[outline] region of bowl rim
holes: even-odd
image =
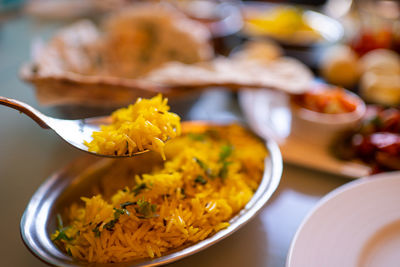
[[[61,252],[51,240],[47,229],[51,211],[53,206],[59,198],[64,188],[65,188],[79,178],[81,174],[91,170],[97,170],[112,160],[108,159],[101,159],[95,158],[89,155],[84,155],[53,174],[44,182],[34,194],[30,200],[22,216],[20,224],[20,234],[24,244],[32,254],[45,263],[54,266],[59,266],[68,267],[87,264],[88,263],[76,261],[70,257]],[[264,161],[264,167],[263,177],[257,190],[251,199],[239,213],[230,220],[230,226],[199,242],[155,259],[138,262],[132,262],[112,264],[96,264],[96,266],[157,266],[173,262],[203,250],[227,237],[236,231],[245,224],[258,213],[271,197],[279,185],[283,169],[282,157],[277,143],[271,139],[264,141],[268,154]],[[68,173],[72,171],[72,175]]]

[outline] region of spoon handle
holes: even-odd
[[[46,116],[41,113],[40,112],[29,105],[20,101],[1,96],[0,97],[0,105],[4,105],[20,111],[28,116],[32,119],[43,128],[45,129],[49,129],[50,128],[46,122],[45,121]]]

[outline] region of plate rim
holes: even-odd
[[[361,185],[373,183],[377,183],[388,180],[395,179],[400,179],[400,171],[391,171],[393,172],[388,172],[376,174],[371,175],[362,177],[360,179],[354,180],[336,188],[321,198],[318,202],[306,215],[297,229],[295,234],[291,242],[286,259],[285,267],[292,267],[293,255],[297,241],[298,242],[301,233],[304,228],[309,222],[317,211],[321,209],[327,203],[334,200],[337,197],[346,192],[356,188]]]

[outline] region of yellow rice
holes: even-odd
[[[84,143],[88,148],[92,152],[108,155],[131,155],[136,152],[149,149],[150,150],[156,151],[162,155],[165,160],[164,149],[165,142],[169,139],[174,138],[180,134],[180,120],[179,116],[173,113],[169,112],[168,100],[164,98],[164,100],[160,94],[150,99],[146,99],[138,98],[135,104],[131,105],[126,108],[122,108],[113,112],[111,116],[113,122],[109,125],[102,125],[99,132],[94,132],[92,136],[93,140],[90,142],[85,141]]]
[[[189,133],[168,142],[165,148],[167,160],[158,165],[152,167],[152,171],[139,175],[131,172],[137,168],[121,164],[120,160],[113,161],[119,163],[118,167],[110,168],[108,175],[117,180],[115,176],[122,175],[124,179],[133,180],[132,185],[123,187],[109,196],[98,194],[90,198],[82,197],[83,204],[73,204],[65,214],[64,219],[69,222],[69,226],[56,231],[51,237],[61,248],[73,257],[83,261],[104,263],[119,262],[158,257],[172,250],[198,242],[229,226],[229,220],[240,211],[251,198],[257,188],[262,177],[266,152],[264,145],[241,127],[234,125],[209,127]],[[141,157],[130,159],[138,161]]]

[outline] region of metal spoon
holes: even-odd
[[[32,119],[44,129],[52,129],[63,139],[68,143],[81,150],[98,156],[109,157],[126,157],[141,154],[150,150],[138,151],[131,155],[122,155],[118,156],[114,155],[108,155],[100,154],[88,151],[88,147],[84,145],[84,141],[90,142],[92,139],[92,133],[95,131],[100,131],[100,125],[111,124],[111,117],[107,116],[74,120],[59,119],[47,116],[37,110],[29,105],[20,101],[1,96],[0,97],[0,105],[4,105],[20,111],[28,116]]]

